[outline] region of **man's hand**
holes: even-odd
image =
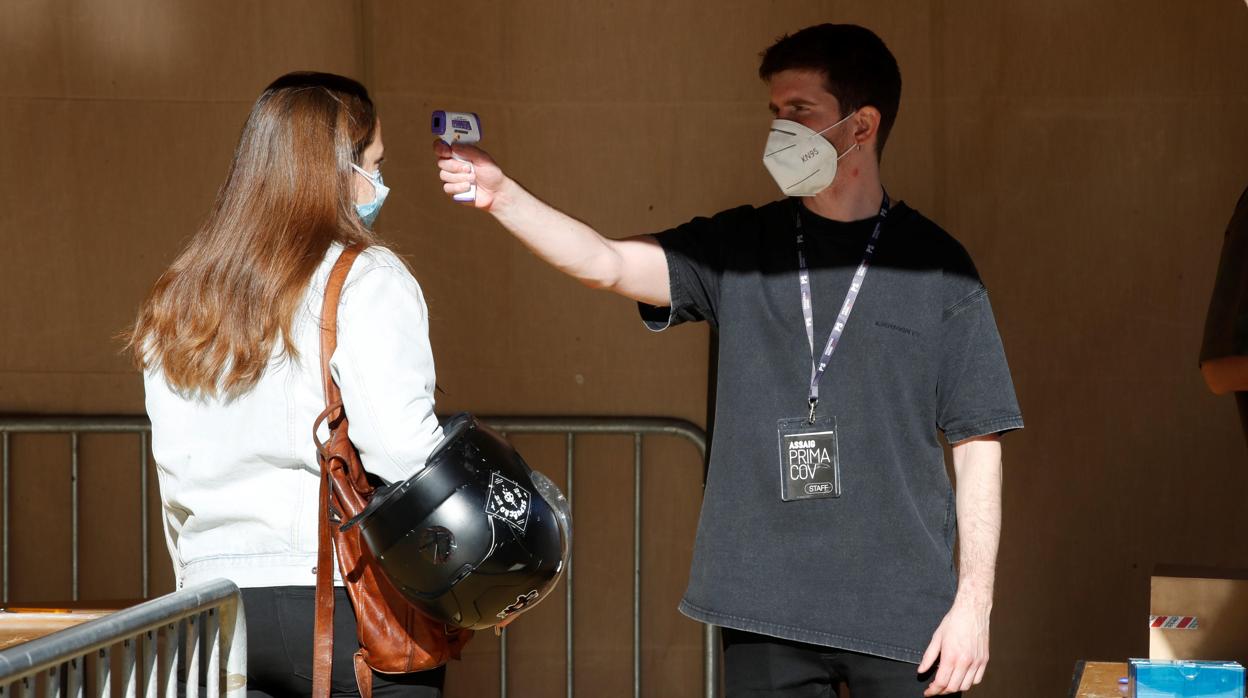
[[[503,188],[507,180],[501,169],[488,153],[474,146],[458,145],[453,148],[438,138],[434,143],[434,151],[436,156],[444,191],[451,195],[467,192],[472,184],[476,184],[477,188],[474,207],[490,211],[498,200],[498,194]],[[456,155],[469,162],[454,159],[452,155]]]
[[[939,657],[939,666],[933,681],[925,691],[924,696],[933,696],[968,690],[981,682],[989,659],[989,611],[975,608],[970,604],[956,602],[936,630],[918,668],[918,673],[922,674],[930,669]]]

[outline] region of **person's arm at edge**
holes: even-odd
[[[989,628],[995,572],[1001,525],[1002,458],[1000,440],[995,434],[963,440],[952,447],[956,483],[956,501],[959,549],[959,583],[953,606],[937,628],[918,668],[920,674],[928,670],[940,658],[939,668],[925,695],[929,696],[968,690],[982,680],[989,658]]]
[[[487,153],[473,146],[455,146],[454,153],[472,162],[472,172],[467,164],[451,158],[451,147],[437,140],[434,145],[444,191],[449,194],[466,192],[472,182],[477,185],[475,206],[489,212],[509,231],[540,258],[591,288],[608,290],[631,299],[659,307],[671,304],[667,262],[663,249],[653,235],[641,235],[617,240],[605,237],[589,226],[546,204],[503,173]]]

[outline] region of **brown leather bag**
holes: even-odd
[[[396,674],[432,669],[459,655],[472,632],[448,627],[423,615],[392,586],[361,539],[359,526],[342,533],[339,527],[366,507],[374,491],[348,434],[348,420],[343,407],[340,391],[330,372],[330,359],[336,347],[337,310],[340,294],[351,266],[363,248],[357,244],[344,249],[333,268],[326,286],[322,311],[321,368],[327,406],[312,429],[321,468],[319,540],[317,571],[315,635],[313,662],[313,696],[329,696],[333,635],[333,559],[334,553],[355,612],[360,648],[354,655],[354,670],[359,690],[365,698],[371,697],[372,671]],[[331,435],[323,444],[317,434],[322,422],[326,422]]]

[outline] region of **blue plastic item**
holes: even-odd
[[[1245,678],[1244,667],[1237,662],[1172,660],[1130,659],[1129,663],[1128,682],[1130,698],[1245,698]]]

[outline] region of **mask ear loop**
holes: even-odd
[[[832,125],[814,134],[822,137],[822,134],[844,123],[856,114],[859,110],[854,110],[839,121]],[[856,150],[861,150],[861,142],[856,141],[851,147],[846,149],[844,153],[838,153],[837,160],[838,161]],[[836,150],[836,146],[832,144],[833,150]]]
[[[815,135],[821,135],[827,131],[832,129],[842,124],[848,120],[855,115],[856,115],[858,110],[855,110],[837,122],[831,125],[820,131],[815,133]]]
[[[355,163],[351,163],[351,167],[368,181],[373,188],[374,198],[368,204],[375,203],[380,196],[380,192],[379,181],[381,177],[380,168],[376,174],[371,174]]]
[[[853,146],[849,148],[843,153],[839,154],[837,158],[838,161],[856,150],[861,149],[861,143],[855,142]],[[835,149],[835,146],[832,147]]]
[[[352,168],[368,180],[375,185],[380,177],[380,170],[375,174],[368,172],[358,165],[354,163],[350,163]]]

